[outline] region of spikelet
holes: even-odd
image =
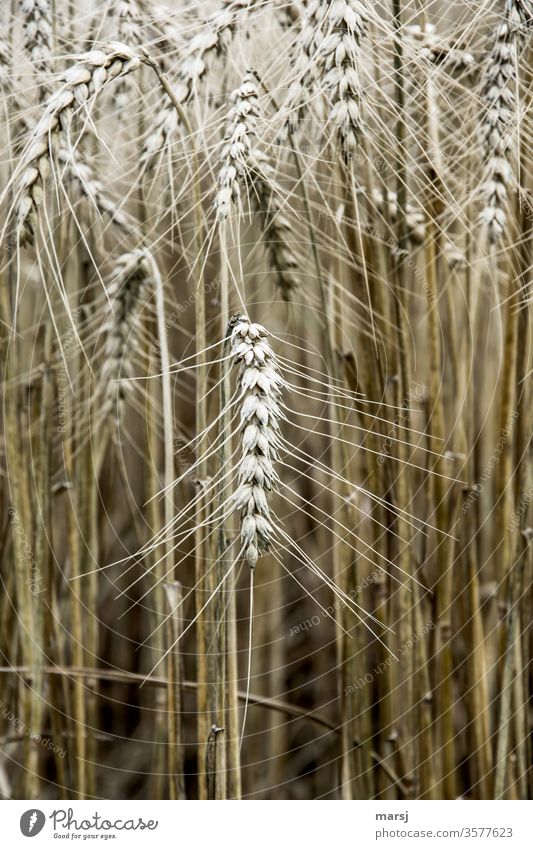
[[[412,243],[419,244],[423,243],[425,232],[425,216],[422,209],[411,204],[407,203],[405,207],[405,221],[407,232],[407,236]],[[398,213],[398,200],[397,193],[391,190],[384,192],[378,188],[374,188],[372,194],[372,199],[377,209],[383,214],[385,218],[393,222],[397,221]]]
[[[141,62],[139,58],[127,45],[113,44],[106,50],[94,50],[83,55],[78,63],[66,72],[63,85],[48,99],[42,114],[23,153],[15,187],[17,201],[16,222],[16,234],[21,244],[34,239],[32,218],[42,197],[52,154],[51,144],[60,132],[66,130],[76,109],[85,105],[90,98],[98,93],[106,83],[137,68]]]
[[[235,364],[240,366],[238,384],[241,394],[240,420],[241,424],[242,452],[238,467],[238,487],[232,498],[234,512],[239,511],[241,519],[240,536],[245,558],[253,570],[261,553],[268,550],[274,536],[274,527],[268,499],[271,491],[279,479],[274,464],[278,457],[281,440],[279,423],[282,415],[279,405],[284,384],[275,355],[267,340],[268,332],[259,324],[251,323],[247,316],[243,315],[234,319],[230,342]]]

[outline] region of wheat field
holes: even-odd
[[[533,7],[531,0],[306,0],[82,0],[5,0],[0,23],[0,218],[1,512],[0,539],[0,793],[3,799],[532,799],[532,475]]]

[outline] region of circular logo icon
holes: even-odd
[[[20,829],[23,835],[27,837],[33,837],[40,833],[44,826],[46,821],[45,813],[38,809],[29,809],[23,813],[20,819]]]

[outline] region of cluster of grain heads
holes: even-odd
[[[97,413],[105,418],[111,417],[118,401],[118,414],[120,418],[122,403],[133,387],[129,379],[134,375],[135,354],[140,350],[142,321],[138,311],[144,308],[152,277],[150,257],[145,249],[137,249],[119,257],[108,291],[110,306],[105,328],[105,346],[104,361],[101,376],[101,387],[98,396],[102,408]]]
[[[486,63],[483,84],[482,97],[485,107],[480,129],[481,141],[485,163],[485,173],[482,186],[483,206],[481,218],[487,229],[489,241],[494,244],[498,242],[504,233],[509,190],[515,180],[509,158],[517,118],[516,79],[519,40],[522,26],[531,25],[533,5],[527,0],[506,0],[504,18],[497,28],[494,42]]]
[[[21,0],[20,7],[23,23],[24,47],[36,70],[43,73],[49,71],[49,63],[51,55],[52,35],[52,21],[51,6],[49,0]]]
[[[33,217],[42,198],[53,152],[52,145],[59,134],[66,131],[76,110],[89,106],[89,102],[108,82],[137,68],[140,63],[139,57],[127,46],[120,44],[112,44],[105,50],[93,50],[83,55],[78,63],[66,72],[63,79],[63,85],[50,97],[23,153],[16,178],[15,195],[17,200],[16,221],[16,235],[21,244],[34,241]]]
[[[174,98],[178,104],[184,104],[195,94],[215,59],[228,49],[235,31],[240,11],[245,10],[252,6],[251,0],[238,0],[234,2],[224,0],[222,6],[207,22],[200,32],[191,38],[184,47],[177,74],[177,78],[173,85]],[[150,161],[157,152],[163,148],[178,127],[179,117],[175,107],[163,102],[155,118],[154,129],[148,136],[144,145],[144,155]]]
[[[274,352],[267,340],[268,332],[259,324],[251,323],[247,316],[243,315],[235,319],[231,335],[231,351],[236,364],[240,365],[239,386],[242,401],[240,416],[242,428],[242,453],[238,468],[238,487],[233,497],[233,509],[241,514],[241,528],[240,535],[245,557],[251,568],[255,568],[259,555],[268,549],[274,534],[274,528],[268,500],[269,493],[279,479],[274,467],[281,441],[279,423],[282,416],[279,404],[284,383]]]

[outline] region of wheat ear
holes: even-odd
[[[108,196],[101,181],[97,178],[89,161],[82,158],[78,151],[75,162],[65,149],[61,147],[58,154],[58,160],[64,168],[64,174],[69,181],[77,186],[81,194],[86,197],[96,210],[99,216],[108,218],[127,235],[133,235],[137,232],[124,210],[112,198]]]
[[[152,268],[149,256],[145,249],[137,249],[119,257],[108,291],[110,307],[105,329],[106,338],[100,388],[97,394],[101,408],[98,412],[105,420],[111,416],[118,398],[118,415],[121,416],[123,403],[132,390],[132,384],[128,379],[134,376],[133,364],[135,352],[141,350],[139,307],[143,306],[146,295],[152,280]]]
[[[240,185],[245,181],[249,186],[250,204],[259,217],[268,256],[276,273],[278,286],[285,301],[298,284],[295,272],[298,267],[297,259],[290,245],[292,226],[284,208],[282,192],[276,181],[274,170],[267,157],[257,146],[257,122],[260,114],[256,74],[248,72],[240,85],[232,94],[230,100],[232,105],[227,119],[218,180],[218,190],[215,204],[218,219],[222,220],[228,217],[232,202],[239,202],[241,194]]]
[[[325,13],[326,34],[318,50],[319,66],[322,72],[322,84],[330,96],[331,106],[329,121],[335,128],[342,154],[345,160],[349,160],[354,153],[361,128],[361,115],[360,111],[361,87],[358,68],[360,43],[365,34],[368,20],[368,14],[366,6],[358,0],[336,0],[327,5]]]
[[[302,114],[315,82],[327,92],[330,103],[328,122],[334,126],[343,157],[347,161],[352,157],[361,128],[359,62],[360,44],[366,32],[368,21],[368,10],[365,4],[356,0],[333,0],[327,3],[314,0],[308,4],[300,38],[296,44],[295,79],[289,90],[287,105],[288,110],[287,129],[293,132]]]
[[[15,187],[18,203],[16,215],[16,232],[21,244],[34,239],[32,216],[36,211],[42,196],[52,157],[52,142],[61,131],[67,132],[76,107],[83,107],[91,97],[97,95],[106,83],[137,68],[142,60],[126,45],[113,44],[106,50],[94,50],[83,55],[78,63],[66,72],[63,85],[48,99],[42,115],[22,156]]]
[[[117,25],[117,33],[119,41],[133,48],[137,47],[142,43],[141,34],[141,28],[142,18],[140,8],[135,0],[120,0],[116,9]],[[120,119],[124,110],[128,105],[129,99],[127,80],[123,78],[117,82],[115,93],[115,102],[117,109],[117,114]]]
[[[11,52],[7,35],[7,29],[3,25],[0,29],[0,91],[4,92],[8,90],[11,82],[10,59]]]
[[[238,203],[240,199],[240,184],[246,177],[249,170],[250,158],[258,116],[258,103],[257,90],[253,76],[248,72],[240,85],[230,96],[231,107],[227,119],[221,156],[221,163],[218,175],[218,189],[215,204],[218,219],[223,220],[228,217],[232,203]]]
[[[487,60],[484,77],[482,97],[486,107],[480,131],[483,154],[486,166],[482,187],[483,207],[480,218],[487,227],[489,241],[493,244],[497,243],[503,235],[506,224],[506,211],[509,187],[515,180],[509,157],[516,120],[516,73],[518,48],[521,26],[531,24],[533,5],[527,0],[506,0],[504,19],[498,26],[494,43]]]
[[[240,538],[244,549],[244,556],[250,567],[254,568],[261,553],[267,551],[274,536],[274,528],[268,498],[278,479],[274,464],[277,459],[280,446],[280,420],[282,416],[279,404],[284,383],[275,355],[267,340],[268,332],[261,325],[251,322],[247,316],[242,315],[233,319],[233,328],[231,332],[231,350],[236,364],[240,366],[238,382],[242,401],[240,415],[242,430],[242,453],[238,468],[238,487],[233,496],[233,511],[239,511],[241,518]]]
[[[252,5],[248,0],[233,2],[226,1],[221,8],[212,16],[199,33],[192,38],[184,48],[177,76],[177,82],[174,88],[174,97],[180,105],[185,104],[197,89],[208,71],[213,60],[227,50],[232,39],[236,27],[239,11],[248,8]],[[144,154],[149,161],[165,144],[178,127],[179,117],[175,106],[163,103],[156,118],[154,131],[148,135],[144,147]]]
[[[49,0],[22,0],[20,7],[23,23],[24,48],[36,70],[44,73],[49,71],[49,61],[51,56],[52,34],[52,23],[51,8]]]

